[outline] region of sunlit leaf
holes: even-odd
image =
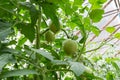
[[[97,36],[99,36],[100,32],[100,29],[95,26],[91,26],[91,31]]]
[[[99,22],[102,18],[103,13],[104,15],[104,10],[100,9],[95,9],[91,11],[89,15],[90,15],[90,19],[91,18],[93,22]]]
[[[91,8],[92,6],[92,9],[97,9],[102,7],[103,5],[107,0],[89,0],[90,4],[92,4]]]
[[[85,70],[85,68],[83,64],[78,62],[69,62],[70,64],[70,70],[72,70],[75,74],[76,76],[80,76]]]
[[[107,32],[111,33],[115,31],[115,27],[107,27],[106,30]]]
[[[120,39],[120,33],[117,33],[113,36],[115,36],[115,38]]]
[[[81,6],[84,1],[85,0],[74,0],[74,5],[80,5]]]
[[[27,38],[26,38],[22,36],[21,36],[18,42],[18,45],[21,46],[27,41]]]

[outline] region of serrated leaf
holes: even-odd
[[[94,22],[98,22],[103,18],[102,15],[104,14],[104,10],[100,9],[95,9],[91,11],[89,15],[92,21]]]
[[[120,33],[117,33],[113,36],[115,36],[115,38],[120,39]]]
[[[85,66],[81,63],[77,62],[69,62],[70,64],[70,70],[72,70],[75,74],[76,76],[80,76],[85,70]]]
[[[107,27],[106,30],[107,32],[112,33],[115,31],[115,27]]]
[[[54,57],[48,52],[44,50],[39,49],[35,49],[31,48],[31,50],[39,54],[48,59],[52,61],[54,60]]]
[[[21,69],[19,70],[15,70],[4,72],[0,74],[0,78],[3,78],[15,76],[27,75],[32,74],[39,74],[34,70],[25,69]]]

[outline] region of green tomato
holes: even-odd
[[[69,39],[68,39],[64,41],[63,44],[63,49],[67,55],[70,55],[76,53],[78,48],[77,42],[73,40]]]
[[[55,34],[50,30],[46,32],[45,35],[45,40],[48,42],[53,42],[55,39]]]
[[[60,31],[61,27],[55,26],[55,24],[51,23],[50,26],[50,30],[54,33],[56,34],[57,33]]]

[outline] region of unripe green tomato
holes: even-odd
[[[55,39],[55,34],[50,30],[46,32],[45,35],[45,40],[48,42],[53,42]]]
[[[54,34],[55,32],[55,34],[59,32],[61,28],[59,26],[55,26],[55,24],[51,23],[50,25],[50,29]]]
[[[67,55],[70,55],[76,53],[78,48],[77,42],[73,40],[69,39],[68,39],[64,41],[63,44],[63,49]]]

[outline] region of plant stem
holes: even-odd
[[[49,29],[48,27],[47,29],[40,33],[40,36],[47,32]]]
[[[39,6],[38,19],[36,29],[36,49],[39,49],[40,47],[40,31],[41,19],[41,7]],[[35,54],[36,58],[35,63],[37,63],[38,65],[39,59],[39,55],[37,53]],[[34,80],[40,80],[40,77],[37,75],[35,75],[34,78]],[[37,71],[39,70],[37,69],[36,69]]]
[[[115,38],[111,38],[110,40],[107,39],[103,40],[97,48],[86,51],[83,53],[86,53],[98,50],[99,49],[105,45],[107,43],[114,39]],[[92,52],[89,57],[93,54]]]
[[[64,29],[61,29],[66,35],[69,40],[70,37]]]
[[[82,54],[83,54],[85,46],[86,40],[85,40],[81,49],[79,54],[78,55],[77,59],[75,60],[78,61],[81,55]]]

